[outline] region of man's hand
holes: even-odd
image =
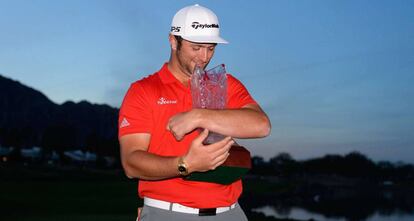
[[[206,129],[195,139],[194,139],[187,153],[184,157],[184,162],[187,164],[189,172],[202,172],[215,169],[222,164],[223,164],[229,155],[229,151],[231,147],[234,142],[231,137],[227,137],[222,140],[212,144],[207,145],[203,145],[203,141],[207,138],[209,131]]]
[[[177,140],[181,140],[186,134],[191,132],[192,131],[197,128],[197,115],[195,111],[191,109],[191,111],[179,113],[170,118],[168,123],[166,129],[170,131],[176,139]]]

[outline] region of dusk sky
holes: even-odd
[[[251,150],[253,155],[259,155],[267,159],[281,152],[288,152],[296,159],[306,159],[327,154],[344,154],[353,151],[359,151],[375,161],[384,160],[414,163],[414,50],[414,1],[349,0],[221,1],[201,1],[75,0],[65,1],[43,0],[0,0],[0,75],[13,79],[42,92],[54,102],[59,104],[69,100],[77,102],[82,100],[119,107],[126,91],[131,83],[158,70],[169,58],[170,51],[168,37],[172,17],[180,8],[197,3],[214,11],[219,17],[222,37],[229,41],[229,45],[219,45],[210,66],[225,63],[228,71],[241,80],[270,117],[272,124],[272,134],[267,139],[239,141]]]

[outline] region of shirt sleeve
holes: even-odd
[[[228,86],[227,108],[231,109],[240,108],[248,104],[257,104],[257,103],[252,97],[249,93],[244,85],[237,79],[231,75],[227,73],[227,88]]]
[[[139,82],[134,82],[130,87],[127,92],[125,96],[119,112],[118,125],[118,137],[128,134],[135,133],[151,133],[152,127],[153,127],[152,116],[149,99],[147,93]]]

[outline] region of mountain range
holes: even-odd
[[[82,149],[108,153],[113,153],[117,152],[117,121],[118,109],[104,104],[93,104],[87,101],[82,101],[78,103],[68,101],[62,104],[56,104],[39,91],[22,84],[19,82],[0,75],[0,146],[13,146],[19,148],[35,146],[39,146],[44,148],[63,151],[69,149]]]

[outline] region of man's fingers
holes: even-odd
[[[208,129],[204,129],[194,140],[194,142],[201,143],[206,139],[209,133],[209,130]]]
[[[227,137],[222,140],[218,142],[211,144],[212,148],[214,148],[214,152],[218,153],[216,154],[221,154],[228,151],[230,148],[234,143],[234,142],[231,137]]]
[[[226,137],[217,143],[222,143],[224,145],[228,144],[229,142],[233,142],[234,143],[234,141],[232,139],[232,137],[228,136]]]
[[[226,161],[230,154],[229,151],[231,147],[234,142],[233,140],[229,140],[225,145],[226,146],[220,146],[220,148],[214,153],[215,155],[215,157],[213,161],[212,162],[212,168],[210,168],[214,170],[217,167],[221,165]]]
[[[227,151],[226,153],[219,156],[215,159],[215,163],[212,169],[214,170],[215,169],[219,166],[223,164],[226,161],[230,154]]]

